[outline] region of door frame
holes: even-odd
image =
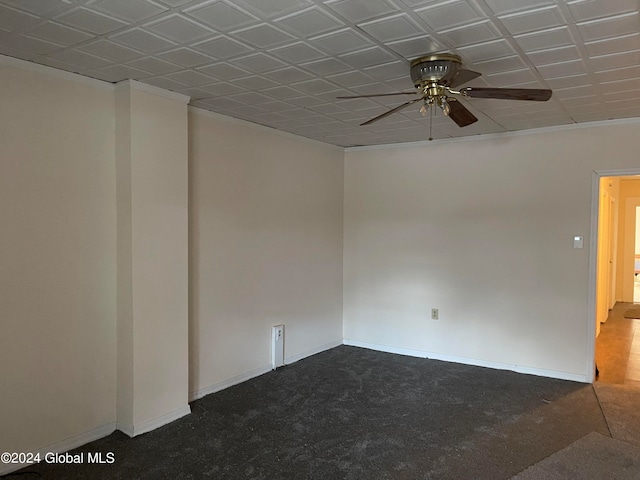
[[[595,379],[595,357],[596,323],[597,315],[596,317],[597,259],[598,231],[600,192],[600,178],[605,177],[640,176],[640,167],[631,169],[595,170],[592,173],[591,223],[590,228],[589,256],[588,301],[586,360],[586,379],[588,383],[593,383]]]

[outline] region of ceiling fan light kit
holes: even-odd
[[[382,119],[420,101],[424,102],[420,109],[422,116],[436,107],[452,119],[459,127],[464,127],[479,121],[472,113],[452,95],[474,98],[535,101],[548,101],[551,97],[553,91],[546,89],[488,88],[476,87],[467,87],[460,90],[454,89],[478,77],[482,74],[465,68],[459,56],[451,53],[441,53],[422,56],[412,61],[410,65],[410,76],[417,90],[408,92],[396,92],[383,94],[361,95],[337,97],[339,99],[363,98],[396,95],[421,95],[361,124],[365,126]],[[432,118],[432,113],[430,119],[430,131]],[[430,134],[429,140],[433,140]]]

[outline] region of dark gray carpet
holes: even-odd
[[[513,477],[513,480],[592,480],[596,479],[619,480],[637,480],[640,476],[640,448],[622,441],[593,432],[518,475]]]
[[[193,402],[191,415],[133,440],[118,432],[71,452],[114,452],[116,461],[111,465],[37,465],[27,470],[37,470],[46,479],[348,479],[366,480],[379,479],[507,479],[592,432],[610,435],[592,386],[504,371],[382,353],[343,345]]]

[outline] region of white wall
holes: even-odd
[[[118,428],[132,436],[143,433],[189,413],[188,398],[188,170],[187,97],[128,80],[116,86],[118,241]]]
[[[345,342],[462,361],[546,374],[563,378],[588,379],[587,365],[588,300],[588,274],[593,170],[640,167],[638,122],[606,126],[474,139],[452,143],[436,142],[414,146],[347,150],[345,172],[344,332]],[[584,235],[585,249],[572,249],[573,235]],[[440,308],[440,320],[430,320],[430,308]]]
[[[116,225],[113,92],[110,86],[71,75],[23,69],[25,64],[0,56],[0,317],[0,385],[0,451],[34,451],[113,424],[115,420],[116,344]]]
[[[285,326],[285,360],[290,361],[342,342],[342,250],[343,150],[219,116],[192,108],[189,115],[190,184],[190,345],[191,393],[198,396],[252,375],[268,370],[270,363],[270,327],[282,322]]]

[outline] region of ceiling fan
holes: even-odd
[[[544,89],[497,88],[466,87],[459,90],[453,90],[457,87],[479,77],[481,73],[464,68],[460,56],[448,53],[426,55],[411,61],[410,70],[411,78],[417,90],[408,92],[397,92],[381,94],[346,96],[336,97],[340,99],[347,99],[403,95],[421,95],[365,122],[359,126],[365,126],[384,118],[418,102],[423,102],[420,111],[424,116],[429,111],[433,116],[433,109],[438,107],[460,127],[467,126],[479,120],[469,110],[452,95],[459,95],[463,97],[493,99],[541,101],[548,101],[552,94],[552,90]]]

